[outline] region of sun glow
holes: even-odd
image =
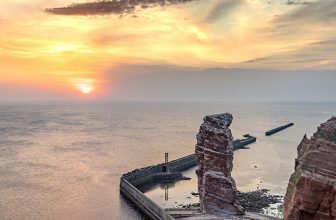
[[[88,84],[82,83],[83,84],[79,84],[78,87],[83,94],[88,94],[92,93],[93,89],[93,88],[92,86]]]
[[[71,80],[71,85],[72,85],[78,90],[76,91],[80,91],[82,95],[88,95],[92,94],[95,90],[95,81],[91,78],[79,78]]]

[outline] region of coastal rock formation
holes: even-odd
[[[197,142],[195,150],[198,166],[196,170],[196,173],[198,177],[198,187],[200,198],[200,207],[203,212],[215,214],[243,214],[243,209],[237,204],[237,191],[235,182],[231,175],[233,164],[233,138],[229,127],[233,118],[231,114],[225,113],[226,114],[221,114],[206,116],[203,123],[200,127],[199,133],[197,135]]]
[[[319,127],[318,127],[317,131],[309,140],[305,135],[298,147],[298,156],[295,162],[295,170],[290,179],[284,203],[284,220],[296,220],[301,219],[305,220],[316,219],[331,220],[336,219],[336,117],[333,117]]]

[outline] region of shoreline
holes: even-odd
[[[156,173],[162,173],[163,166],[170,167],[168,168],[177,172],[181,172],[196,166],[195,154],[192,154],[172,161],[134,170],[127,173],[122,176],[120,186],[120,192],[136,205],[136,207],[152,219],[174,219],[178,216],[187,217],[197,216],[201,214],[196,205],[193,207],[182,206],[179,210],[174,218],[174,213],[177,209],[173,209],[163,208],[145,194],[140,188],[147,184],[160,183],[155,178]],[[236,217],[239,219],[245,219],[252,213],[255,219],[278,219],[277,217],[267,216],[262,213],[252,212],[248,210],[259,210],[263,207],[278,202],[281,196],[271,195],[267,196],[266,194],[268,190],[253,191],[255,192],[240,193],[241,200],[246,200],[246,205],[250,205],[245,215]],[[173,180],[172,180],[169,182],[178,182]],[[254,202],[259,200],[260,202],[256,203]],[[187,180],[178,180],[181,181],[189,181]],[[173,211],[173,213],[169,212]]]
[[[269,189],[258,189],[254,191],[243,192],[239,190],[237,192],[237,199],[240,205],[244,208],[246,212],[251,212],[260,214],[272,217],[282,217],[282,208],[284,196],[285,195],[271,194]],[[191,198],[198,198],[199,194],[191,191],[190,196],[185,197],[183,201],[176,202],[176,199],[168,199],[173,201],[166,205],[162,205],[162,201],[160,204],[166,211],[177,210],[197,210],[199,207],[199,202],[193,202]],[[175,181],[154,181],[150,183],[145,184],[138,187],[141,192],[153,199],[150,195],[146,194],[154,190],[158,185],[159,188],[168,187],[168,185],[173,185],[178,182],[183,183],[184,181],[188,182],[188,180],[179,180]],[[174,187],[169,188],[170,193],[174,191]],[[164,193],[162,190],[162,196]]]

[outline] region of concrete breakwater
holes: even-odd
[[[189,168],[196,166],[196,157],[194,153],[190,155],[186,156],[169,162],[147,167],[134,170],[122,176],[120,182],[120,192],[128,198],[132,202],[143,212],[152,219],[157,220],[170,220],[175,219],[164,210],[164,209],[154,202],[139,190],[137,187],[143,184],[149,183],[155,180],[156,175],[161,174],[165,170],[172,172],[180,172]],[[242,140],[236,140],[233,144],[233,150],[238,150],[251,143],[255,142],[255,137],[250,136]]]
[[[160,173],[161,173],[165,166],[169,170],[173,172],[179,172],[195,166],[196,166],[196,159],[194,154],[192,154],[172,161],[170,162],[147,167],[134,170],[122,176],[122,179],[124,179],[131,183],[132,185],[137,186],[153,181],[155,177],[155,174]]]
[[[130,200],[142,211],[148,216],[152,219],[157,220],[170,220],[175,219],[158,205],[136,188],[137,186],[154,181],[156,174],[162,173],[162,170],[166,168],[171,171],[177,172],[185,170],[192,167],[196,166],[196,158],[194,154],[166,163],[168,164],[164,163],[153,166],[143,168],[135,170],[122,176],[120,184],[120,191]]]
[[[294,123],[290,123],[285,125],[284,125],[270,130],[266,132],[265,133],[266,136],[269,136],[273,134],[283,130],[294,125]]]
[[[248,138],[242,139],[238,139],[233,141],[233,150],[244,149],[246,145],[256,142],[256,137],[250,136],[246,137]]]
[[[132,202],[143,212],[151,219],[156,220],[173,220],[174,218],[158,205],[150,199],[140,191],[133,185],[124,178],[122,178],[120,184],[120,190],[123,195],[124,195]]]

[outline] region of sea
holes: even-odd
[[[122,174],[134,169],[164,162],[164,152],[169,153],[169,161],[193,153],[196,140],[195,136],[205,115],[228,112],[232,114],[234,118],[231,128],[234,138],[240,138],[247,133],[257,137],[257,141],[246,149],[236,151],[234,155],[234,167],[233,174],[239,190],[248,191],[264,188],[269,189],[271,193],[283,195],[285,193],[289,178],[294,168],[294,160],[297,153],[296,148],[305,134],[311,136],[319,125],[336,114],[336,103],[270,103],[200,102],[103,102],[99,103],[82,102],[78,103],[15,103],[0,104],[0,219],[122,219],[129,220],[146,218],[119,193],[119,182]],[[174,193],[174,187],[178,188],[179,183],[170,186],[169,202],[159,193],[165,189],[155,190],[147,194],[166,208],[173,204],[174,198],[181,200],[190,198],[189,192],[196,190],[195,179],[191,179],[189,184],[184,184],[186,193]],[[294,126],[268,137],[264,133],[268,130],[289,122],[293,122]],[[189,175],[193,176],[194,170],[189,170]]]

